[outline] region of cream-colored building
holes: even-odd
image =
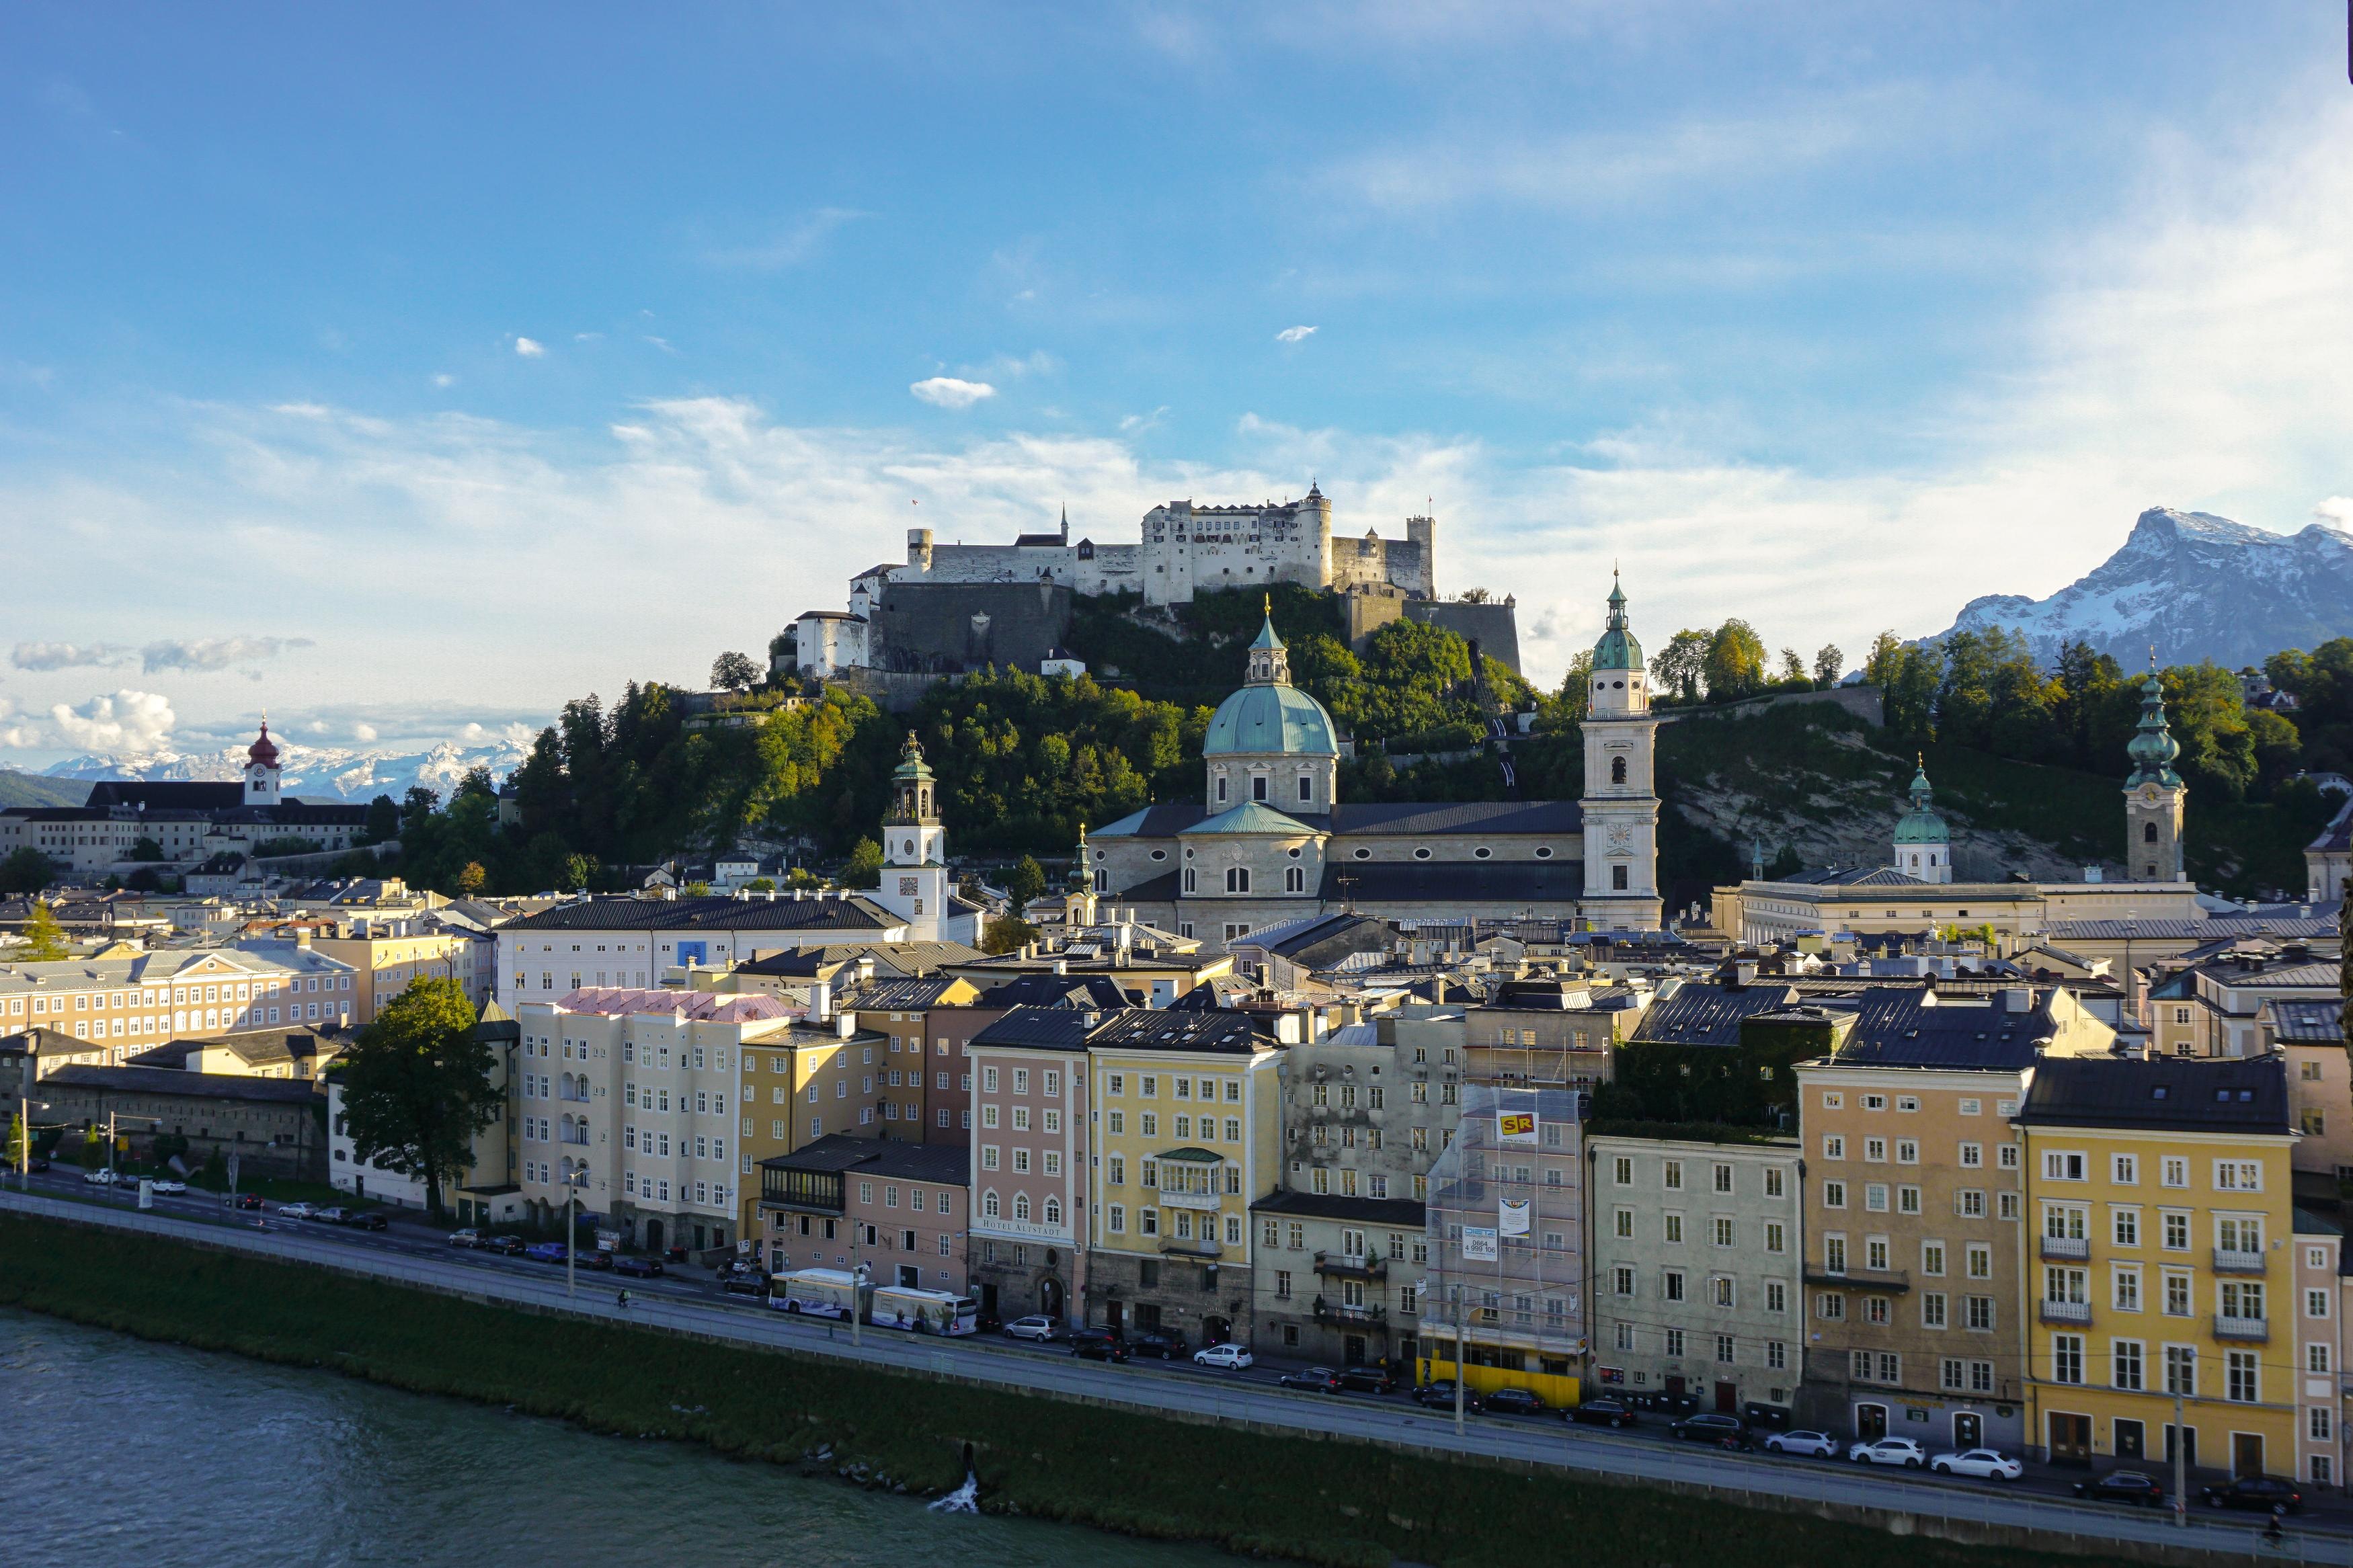
[[[247,939],[216,948],[172,949],[120,956],[0,965],[0,1034],[41,1028],[89,1041],[105,1052],[103,1065],[118,1065],[168,1040],[280,1026],[347,1026],[353,1018],[357,980],[353,966],[316,951],[304,940]]]
[[[421,977],[453,979],[467,986],[468,999],[479,1008],[488,998],[488,973],[476,977],[470,962],[475,938],[464,933],[410,931],[399,928],[349,936],[314,936],[312,950],[350,965],[353,975],[353,1025],[371,1024],[384,1005],[398,995],[414,980]]]

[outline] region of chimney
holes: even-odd
[[[312,931],[307,927],[298,928],[295,933],[295,942],[299,950],[309,950],[312,943]]]
[[[1066,958],[1057,957],[1052,961],[1051,973],[1058,976],[1064,976],[1068,974],[1068,962]]]
[[[2033,1008],[2033,993],[2031,988],[2011,988],[2000,993],[2004,1012],[2020,1015],[2030,1013]]]
[[[853,1012],[845,1010],[837,1014],[835,1017],[837,1037],[842,1040],[848,1040],[857,1033],[857,1017]]]
[[[810,1005],[810,1014],[818,1023],[822,1024],[828,1021],[832,1014],[832,999],[830,980],[819,978],[812,988]]]

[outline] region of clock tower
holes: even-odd
[[[892,774],[892,805],[882,825],[883,869],[875,900],[909,922],[911,941],[943,940],[942,920],[948,912],[950,887],[944,852],[944,827],[936,811],[934,777],[912,731],[902,748],[902,762]]]
[[[2187,788],[2171,765],[2179,753],[2179,744],[2170,736],[2164,708],[2164,692],[2152,653],[2150,673],[2142,685],[2143,712],[2127,749],[2134,766],[2125,784],[2127,837],[2126,861],[2128,882],[2186,882],[2182,841]]]
[[[1656,879],[1656,841],[1659,809],[1653,770],[1655,718],[1651,714],[1643,655],[1628,625],[1625,597],[1613,574],[1607,629],[1594,650],[1583,732],[1585,768],[1583,798],[1584,887],[1579,911],[1601,929],[1655,930],[1661,926],[1662,908]]]

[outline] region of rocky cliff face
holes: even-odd
[[[2353,536],[2316,522],[2292,535],[2282,535],[2210,514],[2153,508],[2140,515],[2124,546],[2090,574],[2041,602],[2014,595],[1984,595],[1966,605],[1950,631],[2009,628],[2025,634],[2042,660],[2053,658],[2063,643],[2082,640],[2129,668],[2145,664],[2152,644],[2161,663],[2194,663],[2207,658],[2232,669],[2256,663],[2283,647],[2312,647],[2335,637],[2353,635]]]

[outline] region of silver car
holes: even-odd
[[[1762,1441],[1767,1451],[1820,1458],[1837,1458],[1841,1447],[1840,1440],[1826,1432],[1815,1430],[1795,1430],[1770,1434]]]
[[[2020,1459],[1989,1448],[1979,1447],[1939,1454],[1931,1458],[1929,1468],[1934,1473],[1966,1476],[2005,1481],[2015,1481],[2022,1478],[2023,1467]]]
[[[1870,1442],[1857,1442],[1849,1451],[1848,1457],[1852,1462],[1917,1468],[1926,1466],[1927,1456],[1922,1445],[1911,1437],[1891,1436]]]

